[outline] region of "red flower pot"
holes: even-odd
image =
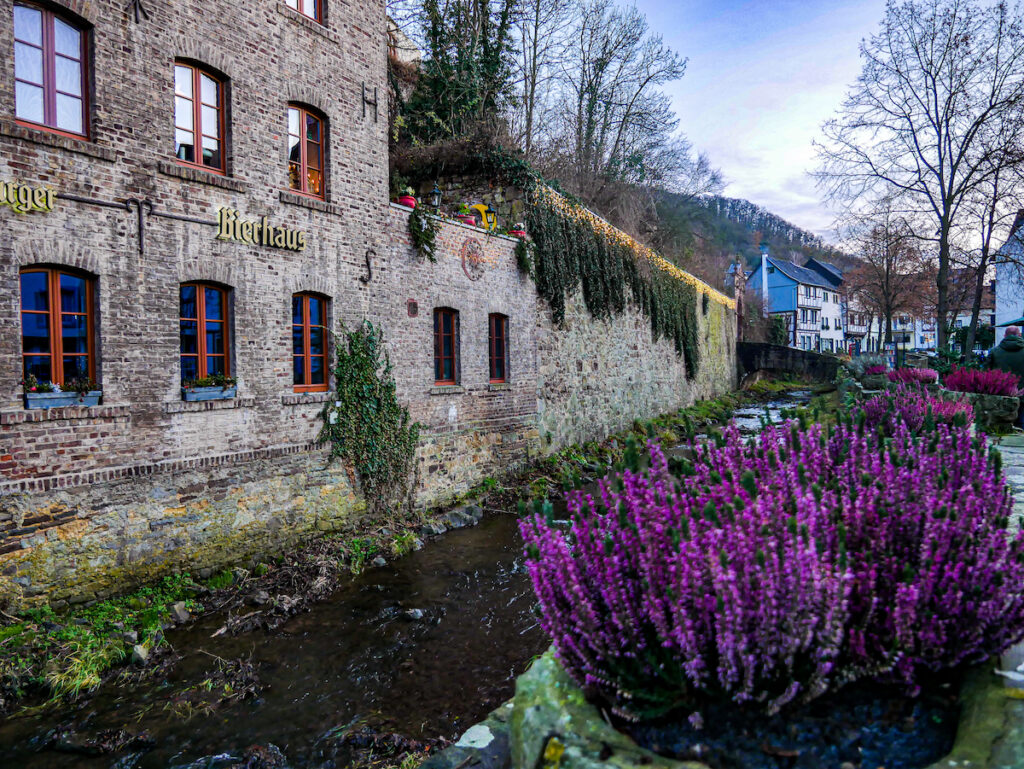
[[[468,225],[476,226],[476,217],[471,214],[457,214],[456,217],[460,221]]]
[[[398,198],[398,203],[403,206],[409,207],[414,209],[417,204],[416,198],[410,195],[400,195]]]
[[[520,238],[525,238],[527,235],[526,231],[520,230],[509,230],[508,234],[515,237]]]

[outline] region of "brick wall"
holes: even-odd
[[[438,263],[424,262],[408,247],[407,210],[387,205],[384,4],[327,0],[326,26],[318,26],[274,0],[217,6],[193,0],[144,4],[150,17],[138,22],[122,0],[57,0],[89,25],[93,75],[90,139],[72,139],[14,123],[13,67],[0,67],[0,181],[53,189],[59,196],[52,212],[19,213],[0,205],[0,592],[0,596],[66,601],[105,595],[174,568],[214,568],[293,544],[314,533],[352,526],[365,509],[348,471],[312,445],[326,393],[295,393],[291,373],[291,296],[298,291],[315,291],[330,299],[330,326],[336,331],[368,318],[384,327],[400,397],[423,427],[418,457],[418,504],[432,507],[559,444],[598,434],[730,385],[733,349],[713,340],[697,385],[685,384],[672,348],[651,341],[645,318],[632,317],[597,325],[573,302],[566,327],[555,329],[532,284],[515,266],[514,241],[450,222],[442,227]],[[56,265],[86,272],[95,279],[97,377],[104,393],[100,406],[26,411],[21,396],[20,269],[30,265]],[[184,403],[180,392],[178,292],[181,282],[199,280],[229,286],[236,398],[208,403]],[[179,168],[173,161],[173,63],[177,57],[203,63],[229,78],[228,175]],[[291,100],[314,106],[328,118],[328,194],[322,202],[287,193],[286,106]],[[307,233],[308,247],[297,252],[218,240],[213,223],[221,206]],[[456,388],[433,386],[433,308],[455,308],[460,314],[461,380]],[[492,386],[487,366],[489,313],[509,316],[510,381]],[[11,3],[0,7],[0,55],[9,60],[13,46]],[[363,85],[382,96],[378,122],[363,104]],[[723,316],[716,331],[725,339],[735,319]],[[140,237],[138,207],[127,200],[142,200],[145,238]]]

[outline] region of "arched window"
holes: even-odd
[[[508,338],[508,318],[504,315],[495,313],[489,315],[489,382],[494,383],[503,383],[508,381],[509,361]]]
[[[293,370],[293,383],[296,392],[327,391],[327,299],[321,296],[309,293],[298,293],[293,296],[292,306]]]
[[[434,341],[435,385],[454,385],[459,383],[459,314],[456,310],[448,308],[435,308],[434,313]]]
[[[77,379],[93,379],[95,374],[93,343],[94,313],[94,281],[87,276],[60,268],[32,267],[22,270],[20,277],[23,363],[24,376],[32,375],[41,382],[51,382],[63,386]]]
[[[174,69],[175,91],[175,155],[180,163],[221,173],[225,173],[225,133],[224,84],[219,78],[195,65],[176,61]]]
[[[44,8],[28,4],[14,3],[15,75],[15,112],[18,120],[79,136],[87,135],[86,31],[74,21]]]
[[[322,23],[322,4],[323,0],[286,0],[286,4],[291,8],[296,10],[300,13],[318,22]]]
[[[288,105],[288,140],[289,186],[293,191],[324,199],[324,134],[325,122],[322,117],[299,105]]]
[[[229,293],[225,288],[206,283],[187,283],[180,286],[180,346],[181,378],[182,384],[218,375],[231,376],[229,312]]]

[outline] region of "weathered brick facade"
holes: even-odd
[[[330,299],[329,324],[335,330],[368,318],[384,326],[400,397],[424,427],[419,462],[419,504],[433,506],[562,442],[593,436],[643,415],[677,406],[732,384],[734,316],[715,304],[715,341],[707,344],[705,378],[688,384],[670,346],[652,341],[644,318],[595,325],[583,312],[572,312],[567,329],[555,329],[530,280],[516,269],[512,241],[453,223],[443,225],[438,263],[419,259],[407,245],[407,211],[387,204],[387,166],[384,4],[327,0],[323,26],[300,15],[278,0],[212,6],[195,0],[143,3],[148,18],[121,0],[58,0],[51,2],[90,28],[90,138],[76,139],[15,123],[12,0],[0,5],[0,181],[55,191],[53,211],[20,213],[0,205],[0,523],[0,592],[59,601],[105,595],[172,568],[212,568],[288,545],[319,531],[338,529],[364,509],[347,470],[313,445],[326,393],[295,393],[292,380],[291,298],[297,292],[315,292]],[[23,407],[19,273],[34,265],[69,267],[94,279],[96,377],[103,391],[101,406],[28,411]],[[179,285],[189,281],[211,281],[230,289],[232,373],[239,379],[236,398],[206,403],[182,402],[179,361]],[[174,163],[173,74],[175,59],[202,64],[227,80],[227,172],[223,177]],[[291,101],[314,107],[326,118],[327,195],[323,202],[288,192],[286,108]],[[216,239],[220,208],[306,233],[308,246],[301,252]],[[434,388],[432,310],[442,306],[460,311],[461,379],[457,387]],[[488,313],[509,316],[510,377],[506,385],[488,383]],[[377,89],[380,115],[367,103]],[[561,433],[545,443],[544,431]]]

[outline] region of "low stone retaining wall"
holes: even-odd
[[[705,763],[667,759],[639,746],[627,736],[612,728],[596,707],[589,703],[549,650],[517,680],[515,698],[492,713],[487,720],[470,728],[454,746],[427,760],[420,769],[456,769],[467,766],[482,769],[710,769]],[[954,747],[949,755],[926,769],[1024,769],[1024,689],[1006,688],[993,670],[996,660],[969,671],[962,690],[962,712]]]
[[[975,422],[981,429],[1006,428],[1014,424],[1016,420],[1020,401],[1018,397],[954,391],[942,389],[938,395],[946,400],[955,401],[965,400],[971,403],[975,413]]]

